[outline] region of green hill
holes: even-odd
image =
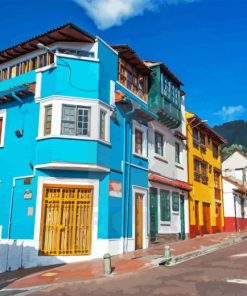
[[[227,158],[232,153],[237,150],[241,151],[246,154],[247,154],[247,121],[241,120],[236,120],[234,121],[228,122],[221,125],[216,125],[216,126],[212,128],[223,137],[227,140],[227,144],[225,146],[222,150],[222,158],[223,160]]]
[[[233,144],[241,145],[245,147],[247,147],[247,121],[241,120],[236,120],[234,121],[228,122],[221,125],[216,125],[213,129],[227,140],[228,142],[227,146],[229,146]]]

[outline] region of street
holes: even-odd
[[[49,286],[33,291],[17,294],[21,295],[103,295],[175,295],[208,295],[212,296],[229,295],[247,295],[247,241],[241,243],[215,252],[180,264],[168,267],[160,267],[147,271],[141,271],[129,274],[114,276],[110,276],[106,278],[81,282],[74,282]],[[5,294],[9,296],[15,294]]]

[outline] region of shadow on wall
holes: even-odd
[[[38,256],[38,250],[36,245],[35,247],[35,242],[26,240],[22,241],[18,240],[2,240],[0,243],[0,273],[8,272],[36,266],[41,267],[39,266],[49,265],[49,268],[51,268],[51,265],[58,265],[65,263],[54,256]],[[2,274],[0,277],[2,280]]]

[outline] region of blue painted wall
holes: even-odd
[[[127,111],[118,104],[110,122],[110,133],[111,145],[106,145],[97,141],[54,138],[37,141],[39,116],[39,104],[35,103],[34,96],[23,99],[25,103],[21,106],[15,102],[4,105],[0,105],[0,109],[7,109],[5,144],[0,150],[0,223],[3,227],[2,237],[7,239],[10,204],[12,190],[13,178],[33,174],[32,165],[42,164],[54,161],[69,162],[91,163],[109,167],[111,172],[107,173],[37,170],[31,185],[24,185],[23,180],[17,180],[14,191],[11,232],[11,238],[18,239],[32,239],[34,234],[35,208],[36,204],[37,182],[39,176],[71,178],[81,178],[98,179],[100,183],[99,201],[98,238],[120,238],[123,234],[123,219],[128,217],[128,221],[125,220],[127,230],[124,235],[132,236],[132,189],[134,185],[148,188],[147,160],[132,155],[131,139],[132,135],[131,125],[129,122],[125,128]],[[95,62],[68,58],[58,58],[58,67],[42,72],[42,89],[41,94],[42,98],[53,95],[70,96],[84,98],[98,99],[110,104],[110,80],[117,81],[118,73],[118,56],[103,43],[99,40],[99,62]],[[0,83],[0,91],[28,82],[35,82],[35,72],[33,71]],[[123,189],[123,198],[109,197],[109,184],[110,180],[121,182],[126,185]],[[143,108],[148,108],[145,104],[130,92],[120,86],[116,87],[141,104]],[[24,200],[24,192],[28,189],[32,190],[33,198],[29,200]],[[21,138],[17,138],[14,131],[18,129],[23,129],[25,135]],[[126,145],[126,160],[137,166],[136,168],[124,163],[124,145]],[[28,207],[34,207],[34,216],[27,216]]]

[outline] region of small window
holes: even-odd
[[[90,134],[90,109],[88,108],[77,106],[71,106],[63,105],[62,112],[62,133],[63,135],[82,136],[89,136]]]
[[[105,140],[106,138],[106,112],[102,110],[100,110],[100,139],[101,139]]]
[[[137,129],[135,129],[135,153],[142,155],[143,155],[143,132]]]
[[[175,192],[172,192],[172,210],[176,212],[180,211],[179,210],[179,193]]]
[[[196,158],[194,158],[194,180],[196,181],[200,181],[201,179],[201,174],[200,165],[200,161]]]
[[[52,116],[52,105],[48,105],[50,106],[45,106],[45,110],[44,125],[44,135],[50,135],[51,133]]]
[[[207,164],[205,162],[201,162],[201,179],[203,184],[207,185],[208,183],[208,179],[207,168]]]
[[[218,159],[219,155],[219,150],[218,145],[214,144],[212,146],[213,153],[213,157],[216,159]]]
[[[162,135],[159,133],[155,132],[155,153],[161,156],[165,155],[164,154],[163,147],[164,146],[163,135]]]
[[[175,161],[176,163],[180,163],[180,145],[177,143],[175,143]]]
[[[170,211],[170,195],[169,191],[163,190],[161,188],[160,193],[160,220],[163,221],[169,221],[171,220]]]

